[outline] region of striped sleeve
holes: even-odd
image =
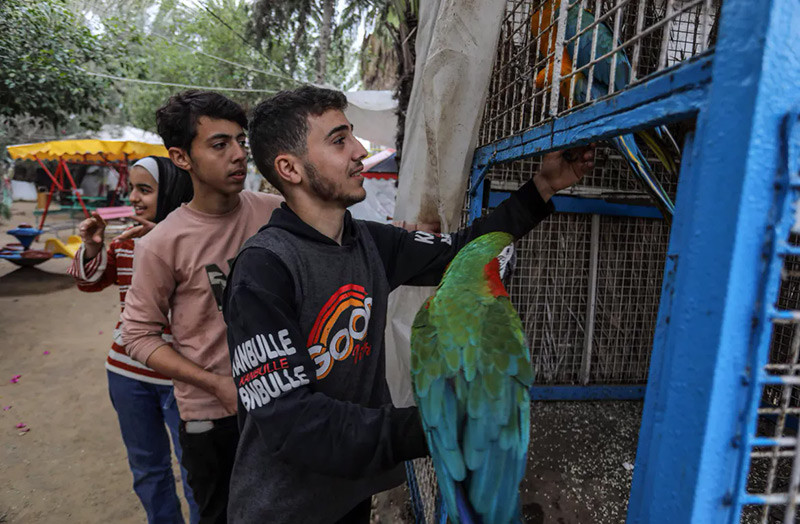
[[[75,279],[79,289],[85,292],[98,292],[117,282],[117,265],[115,247],[113,243],[107,250],[103,249],[96,256],[89,260],[85,260],[85,245],[82,244],[76,254],[70,267],[67,272]]]

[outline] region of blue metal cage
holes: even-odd
[[[627,512],[627,523],[800,522],[796,509],[800,494],[800,447],[797,434],[800,411],[800,213],[796,209],[800,177],[800,0],[508,0],[465,205],[465,221],[471,221],[495,206],[532,175],[541,154],[663,124],[673,125],[683,134],[679,180],[672,180],[652,162],[661,183],[677,200],[671,229],[648,203],[611,150],[599,150],[598,169],[576,189],[553,198],[559,213],[520,242],[522,277],[509,289],[528,331],[537,373],[534,400],[645,399]],[[630,86],[594,99],[563,95],[559,86],[574,84],[574,73],[561,76],[558,60],[546,86],[533,82],[550,58],[562,56],[567,10],[575,4],[594,12],[598,23],[606,24],[633,65]],[[531,35],[531,18],[548,4],[552,18],[537,20],[538,34]],[[579,28],[577,38],[592,38],[593,27]],[[556,47],[542,49],[550,30]],[[416,478],[424,478],[426,465],[417,463]]]

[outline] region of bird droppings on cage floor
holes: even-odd
[[[531,419],[531,440],[526,475],[520,487],[523,521],[527,524],[611,524],[624,523],[633,470],[643,402],[635,401],[604,401],[600,402],[536,402],[532,404]],[[410,524],[415,523],[408,490],[405,486],[376,495],[373,502],[372,524]],[[432,495],[422,493],[423,503],[431,503]]]
[[[524,522],[528,524],[576,524],[593,523],[612,524],[625,523],[628,499],[633,473],[630,465],[634,464],[643,403],[635,401],[600,401],[594,402],[537,402],[532,404],[531,419],[531,443],[529,448],[527,473],[520,487]]]

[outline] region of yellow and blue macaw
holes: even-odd
[[[581,35],[576,54],[576,42],[571,40],[577,33],[579,15],[581,31],[596,21],[591,12],[582,8],[577,2],[567,9],[565,41],[570,43],[564,46],[560,68],[562,81],[559,86],[560,93],[569,103],[571,78],[563,78],[590,63],[594,28]],[[587,99],[588,80],[586,74],[591,68],[592,72],[591,99],[597,99],[606,95],[610,84],[612,57],[616,56],[614,76],[614,90],[619,91],[629,84],[631,73],[631,64],[623,51],[619,50],[588,68],[575,74],[573,100],[583,101]],[[610,142],[626,161],[640,183],[653,200],[665,219],[670,223],[674,210],[674,205],[670,197],[653,175],[650,165],[637,145],[633,133],[612,138]],[[552,15],[558,12],[560,0],[547,3],[532,15],[530,24],[531,34],[535,37],[539,34],[539,50],[540,58],[551,54],[547,65],[536,74],[535,85],[540,90],[552,81],[555,64],[555,44],[557,28],[557,18]],[[661,126],[652,131],[640,131],[635,133],[653,152],[671,174],[678,175],[674,156],[665,150],[670,147],[680,154],[678,146],[665,126]],[[601,57],[610,53],[616,47],[611,29],[602,22],[597,25],[597,45],[594,57]]]

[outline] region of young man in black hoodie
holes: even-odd
[[[346,207],[365,199],[361,160],[368,154],[354,136],[345,115],[346,97],[339,92],[309,86],[277,94],[256,107],[250,126],[250,145],[257,167],[287,200],[264,227],[245,243],[232,268],[223,302],[233,373],[239,396],[240,441],[231,481],[228,514],[231,523],[368,523],[371,495],[398,485],[405,479],[401,462],[428,454],[417,408],[394,408],[386,385],[383,341],[388,293],[399,285],[437,285],[449,261],[470,240],[489,231],[503,230],[519,238],[552,212],[551,194],[576,182],[593,167],[593,150],[588,147],[571,163],[556,152],[545,157],[540,172],[489,215],[453,235],[437,235],[352,219]]]

